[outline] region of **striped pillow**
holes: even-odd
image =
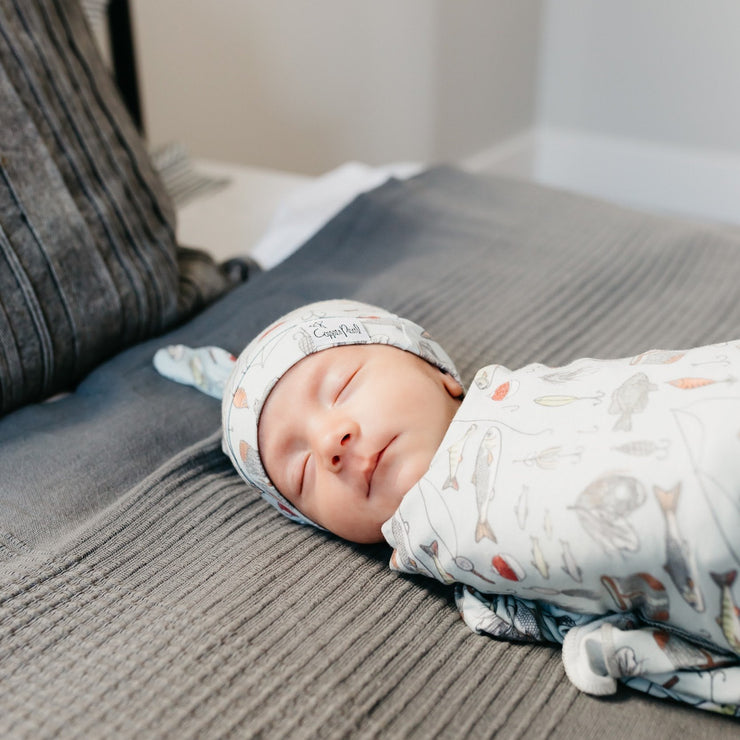
[[[180,318],[183,309],[172,206],[100,57],[78,4],[69,0],[0,0],[0,130],[3,134],[0,155],[0,414],[70,387],[97,364],[125,346],[159,332]]]

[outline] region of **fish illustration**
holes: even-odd
[[[651,440],[637,440],[613,447],[612,449],[628,455],[639,457],[648,457],[654,455],[658,459],[666,459],[670,446],[670,441],[666,439],[662,439],[656,442]]]
[[[514,509],[519,527],[520,529],[524,529],[528,515],[528,500],[529,490],[528,486],[523,485]]]
[[[664,516],[666,524],[666,555],[667,561],[664,568],[679,591],[683,599],[698,612],[703,612],[705,608],[703,596],[698,584],[699,580],[694,560],[686,542],[682,538],[679,532],[676,511],[681,487],[680,483],[668,491],[654,485],[653,490]]]
[[[545,559],[537,537],[531,535],[532,551],[532,565],[537,569],[544,579],[549,579],[549,565]]]
[[[447,584],[453,583],[455,579],[445,570],[439,557],[439,548],[438,541],[434,540],[430,545],[420,545],[421,550],[427,555],[431,557],[438,575],[438,579]]]
[[[736,653],[740,653],[740,610],[734,601],[731,589],[736,579],[737,571],[733,570],[723,573],[710,572],[711,577],[721,590],[720,607],[720,614],[717,621],[729,645]]]
[[[618,474],[610,474],[596,480],[580,493],[573,508],[586,532],[602,547],[607,554],[638,551],[640,545],[638,536],[634,528],[626,518],[646,501],[646,494],[643,485],[634,477]]]
[[[495,494],[495,482],[498,465],[501,454],[501,434],[497,427],[489,427],[479,447],[476,459],[472,481],[475,485],[478,516],[475,532],[475,541],[478,542],[485,537],[494,542],[498,542],[488,520],[488,510]]]
[[[657,386],[651,383],[645,373],[637,373],[625,381],[613,392],[610,407],[607,413],[619,415],[619,419],[615,422],[614,431],[630,431],[632,427],[632,415],[644,411],[647,406],[649,392],[657,390]]]
[[[459,491],[459,484],[456,475],[463,458],[463,453],[464,447],[468,439],[478,426],[473,423],[468,428],[462,437],[448,448],[449,462],[449,475],[442,487],[443,489],[452,488]]]
[[[485,616],[479,619],[476,625],[476,630],[497,638],[518,641],[542,641],[543,637],[535,611],[519,599],[507,596],[494,595],[485,600]],[[464,587],[472,593],[471,589]]]
[[[641,572],[622,577],[602,575],[601,582],[620,611],[629,611],[636,610],[646,619],[658,621],[667,621],[669,617],[669,597],[663,584],[649,573]]]
[[[502,577],[508,580],[517,582],[523,580],[526,575],[525,571],[517,560],[511,555],[504,553],[500,553],[492,558],[492,564],[497,573]]]
[[[688,641],[673,633],[663,630],[655,630],[652,632],[654,641],[663,652],[671,663],[674,670],[689,669],[707,670],[726,665],[737,663],[736,658],[711,651],[693,642]]]
[[[562,570],[574,580],[579,583],[582,583],[582,571],[575,559],[570,548],[570,545],[568,541],[560,540],[562,551],[562,559],[563,563]]]
[[[661,364],[671,364],[683,358],[687,354],[683,351],[665,350],[656,350],[647,351],[632,358],[630,365],[645,364],[650,364],[654,365]]]
[[[591,400],[595,406],[601,403],[604,394],[600,391],[594,396],[553,395],[542,396],[534,399],[534,402],[541,406],[550,407],[561,407],[579,401]]]

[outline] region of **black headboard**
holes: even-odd
[[[113,68],[115,80],[126,105],[139,131],[143,134],[144,130],[137,74],[135,48],[132,27],[129,0],[110,0],[107,11],[108,27]]]

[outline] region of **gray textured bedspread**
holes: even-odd
[[[559,192],[503,179],[483,179],[440,167],[405,183],[392,182],[356,200],[287,262],[237,289],[170,335],[133,347],[97,369],[67,399],[17,410],[0,421],[0,734],[4,737],[597,737],[738,736],[734,721],[622,690],[616,699],[599,700],[580,694],[567,682],[554,649],[501,642],[475,635],[458,619],[449,590],[388,571],[388,547],[359,548],[282,519],[238,479],[219,450],[219,404],[194,390],[160,379],[150,363],[155,349],[167,343],[216,344],[237,351],[267,322],[305,301],[346,296],[378,303],[424,324],[446,347],[469,382],[476,367],[495,361],[514,368],[530,361],[564,363],[579,356],[626,356],[654,346],[682,347],[740,337],[740,231],[646,216]]]

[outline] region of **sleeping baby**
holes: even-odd
[[[740,341],[680,351],[655,350],[621,360],[581,359],[558,369],[534,363],[513,372],[495,364],[479,369],[467,394],[448,354],[420,326],[372,305],[334,300],[304,306],[279,319],[252,341],[237,360],[218,348],[160,350],[154,361],[162,374],[222,397],[223,447],[240,474],[285,516],[360,543],[386,540],[392,547],[391,568],[454,584],[457,605],[466,623],[477,632],[519,641],[547,641],[562,644],[565,671],[577,687],[592,694],[614,693],[617,680],[652,694],[682,700],[702,708],[740,714],[740,611],[737,605],[736,575],[740,558]]]

